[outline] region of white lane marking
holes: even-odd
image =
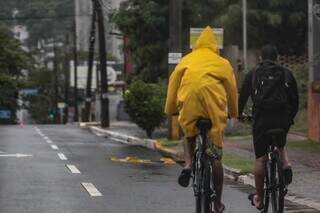
[[[46,136],[42,137],[46,140],[50,139]]]
[[[48,140],[45,141],[50,144],[53,143],[52,141],[48,139]]]
[[[60,149],[55,145],[51,145],[51,148],[55,150],[56,150]]]
[[[78,168],[74,165],[67,164],[66,167],[72,172],[70,173],[77,174],[81,174],[81,173]]]
[[[67,160],[67,157],[62,153],[58,153],[59,158],[62,160]]]
[[[80,184],[82,184],[82,185],[86,190],[89,194],[90,196],[95,197],[103,196],[92,183],[85,182]]]
[[[20,158],[27,157],[31,157],[33,156],[29,154],[25,154],[18,153],[14,154],[0,154],[0,157],[13,157]]]

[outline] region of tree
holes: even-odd
[[[262,0],[258,1],[254,0],[248,0],[248,35],[249,47],[254,48],[259,48],[268,42],[277,45],[281,54],[292,55],[300,55],[306,52],[305,51],[307,46],[307,5],[306,1],[294,0]],[[218,18],[218,22],[225,28],[225,39],[227,43],[237,44],[241,46],[242,42],[242,1],[238,0],[228,0],[224,2],[224,13]]]
[[[160,78],[167,77],[167,54],[168,50],[167,46],[168,34],[168,0],[129,0],[129,1],[122,3],[119,10],[115,11],[112,16],[112,20],[116,25],[129,40],[127,48],[132,53],[132,57],[135,65],[135,71],[140,78],[148,82],[155,82]]]
[[[34,0],[24,1],[14,0],[18,2],[12,6],[11,10],[17,9],[18,13],[16,16],[16,23],[26,26],[29,33],[29,38],[27,43],[30,48],[37,47],[39,41],[52,39],[59,40],[57,39],[63,40],[66,31],[71,31],[74,17],[74,0]]]
[[[0,55],[0,72],[8,75],[15,76],[17,77],[22,75],[22,70],[31,69],[33,68],[32,61],[33,61],[31,55],[29,55],[26,51],[22,49],[20,42],[12,37],[12,36],[8,30],[4,28],[0,28],[0,50],[1,48]]]

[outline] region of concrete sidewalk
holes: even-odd
[[[286,197],[287,200],[314,208],[320,210],[320,184],[319,180],[320,174],[320,152],[310,152],[297,148],[294,143],[300,143],[306,139],[305,137],[298,135],[290,134],[288,138],[288,150],[294,172],[293,184],[290,185],[289,189],[289,193]],[[116,141],[130,145],[136,145],[141,146],[161,152],[164,156],[173,158],[176,161],[183,161],[183,148],[181,143],[173,146],[164,146],[159,140],[147,138],[145,132],[132,123],[128,122],[112,122],[109,129],[103,129],[94,125],[79,124],[83,127],[88,128],[97,135],[100,136],[111,138]],[[224,152],[233,154],[247,160],[254,161],[254,155],[252,145],[252,136],[234,136],[232,137],[225,137],[225,143]],[[230,168],[225,166],[225,175],[229,178],[242,183],[254,186],[253,174],[241,175],[241,171],[237,168]],[[166,129],[156,129],[154,133],[154,138],[165,138],[167,133]]]

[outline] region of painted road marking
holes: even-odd
[[[67,164],[66,167],[72,172],[70,173],[77,174],[81,174],[81,173],[78,168],[74,165]]]
[[[50,144],[53,143],[50,139],[48,140],[45,141]]]
[[[55,150],[56,150],[60,149],[55,145],[51,145],[51,148]]]
[[[67,160],[67,157],[62,153],[58,153],[59,158],[62,160]]]
[[[31,157],[33,156],[29,154],[25,154],[18,153],[14,154],[0,154],[0,157],[13,157],[20,158],[27,157]]]
[[[86,190],[89,194],[90,196],[95,197],[103,196],[92,183],[85,182],[80,184],[82,184],[82,185]]]
[[[46,136],[42,137],[46,140],[50,139]]]

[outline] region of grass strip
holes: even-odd
[[[252,160],[245,158],[233,153],[225,152],[224,152],[222,160],[223,164],[231,168],[238,169],[240,170],[240,173],[244,175],[244,174],[253,173],[254,163]]]

